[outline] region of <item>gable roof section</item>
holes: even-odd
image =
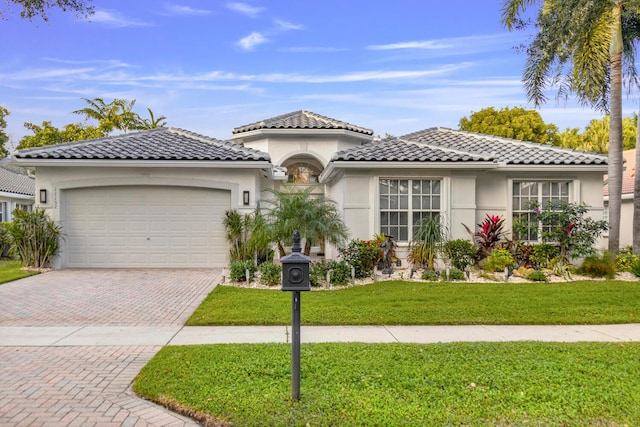
[[[270,161],[270,154],[244,147],[229,141],[222,141],[177,128],[158,128],[149,130],[100,138],[72,143],[60,144],[18,151],[15,156],[17,159],[94,160],[158,160],[181,161]]]
[[[585,152],[544,144],[523,141],[464,131],[453,130],[445,128],[431,128],[403,136],[401,139],[417,142],[435,147],[444,148],[465,152],[472,156],[489,157],[500,163],[511,165],[607,165],[607,156],[602,154]]]
[[[391,161],[408,162],[466,162],[470,161],[477,162],[494,162],[492,157],[447,148],[443,148],[417,142],[394,138],[391,138],[363,144],[358,147],[338,152],[332,157],[332,161],[364,161],[387,162]]]
[[[4,166],[0,166],[0,192],[10,193],[30,196],[34,196],[35,192],[35,179],[23,173]]]
[[[250,124],[234,128],[232,132],[234,135],[255,130],[272,129],[320,129],[347,130],[368,135],[373,135],[373,130],[353,125],[348,123],[311,112],[303,110],[297,111],[275,117]]]

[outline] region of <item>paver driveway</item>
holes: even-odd
[[[161,346],[80,346],[18,347],[4,346],[0,342],[0,426],[169,426],[197,425],[191,421],[135,396],[129,386],[136,375]],[[220,280],[220,272],[211,270],[59,270],[0,285],[0,327],[107,326],[181,326],[199,304]]]

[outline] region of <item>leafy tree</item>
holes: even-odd
[[[20,13],[20,17],[32,21],[34,17],[39,17],[46,22],[48,20],[47,9],[58,8],[64,12],[73,11],[79,16],[88,17],[94,13],[94,7],[87,4],[92,0],[9,0],[5,0],[6,8],[11,11],[11,5],[17,5],[21,7]],[[6,19],[6,11],[0,8],[0,18]]]
[[[267,210],[264,215],[267,229],[272,239],[276,243],[281,257],[286,256],[284,245],[291,240],[294,231],[298,230],[300,234],[306,240],[303,254],[308,256],[313,242],[317,242],[323,238],[333,244],[338,245],[342,244],[348,237],[347,228],[334,201],[324,196],[316,196],[312,194],[315,187],[309,187],[301,192],[293,189],[284,192],[267,189],[274,197],[270,200],[265,201]]]
[[[4,143],[8,142],[9,138],[5,131],[7,125],[5,117],[10,114],[8,110],[0,105],[0,158],[4,158],[8,156],[9,153]]]
[[[51,145],[78,141],[106,136],[109,134],[103,129],[90,126],[86,126],[82,124],[67,124],[64,128],[60,129],[54,126],[48,121],[44,121],[41,126],[28,122],[23,125],[33,133],[33,135],[25,135],[19,142],[17,149],[24,149]]]
[[[527,57],[523,79],[528,98],[537,106],[547,101],[546,91],[551,87],[558,87],[558,98],[566,98],[572,92],[580,102],[611,114],[609,142],[609,189],[610,195],[609,210],[611,225],[609,236],[609,251],[615,255],[619,249],[622,178],[622,97],[623,71],[629,82],[636,83],[635,54],[635,42],[640,32],[638,17],[640,13],[640,4],[635,0],[596,0],[587,2],[583,0],[505,0],[502,12],[502,20],[509,30],[525,30],[531,25],[524,14],[526,9],[534,4],[538,6],[535,22],[537,33],[526,49]]]
[[[566,148],[581,149],[584,145],[584,139],[583,134],[581,134],[579,128],[568,128],[564,131],[558,134],[556,140],[556,145],[560,147]]]
[[[521,107],[515,107],[511,108],[507,107],[497,110],[492,106],[471,114],[470,118],[464,117],[459,121],[459,128],[462,130],[475,132],[526,141],[531,141],[541,143],[551,143],[555,142],[557,136],[558,130],[557,126],[545,123],[539,113],[534,110],[526,110]]]

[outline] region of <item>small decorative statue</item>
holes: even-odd
[[[394,249],[396,245],[393,240],[393,236],[387,234],[386,239],[379,247],[383,248],[383,274],[389,274],[393,272],[393,262]]]

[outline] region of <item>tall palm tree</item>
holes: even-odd
[[[132,110],[137,100],[113,99],[110,103],[106,103],[103,98],[96,97],[92,99],[82,98],[89,106],[72,112],[75,114],[85,115],[85,119],[93,119],[98,121],[100,127],[104,129],[109,133],[115,129],[125,132],[132,129],[137,129],[137,123],[141,121],[138,115]]]
[[[609,250],[613,255],[619,251],[622,180],[622,94],[623,70],[630,83],[636,86],[635,53],[634,42],[638,39],[639,31],[640,2],[634,0],[504,0],[502,20],[509,30],[522,29],[528,26],[524,13],[527,7],[536,4],[540,5],[535,23],[538,32],[527,48],[527,58],[523,80],[528,97],[537,107],[546,101],[546,90],[553,86],[557,86],[559,98],[566,98],[572,92],[581,103],[610,113],[609,148],[609,215],[610,219]]]
[[[273,195],[273,199],[266,201],[266,210],[265,217],[272,240],[276,243],[281,257],[285,256],[284,244],[290,242],[294,231],[298,230],[301,236],[306,240],[304,254],[309,256],[312,244],[322,238],[333,244],[341,244],[348,238],[347,228],[334,201],[323,196],[316,196],[312,194],[315,187],[309,187],[302,191],[292,189],[283,192],[269,189],[268,191]]]
[[[167,122],[166,116],[162,115],[156,118],[152,110],[147,107],[147,110],[149,114],[149,119],[142,119],[140,118],[138,123],[137,128],[142,130],[147,129],[153,129],[162,127],[166,126]]]

